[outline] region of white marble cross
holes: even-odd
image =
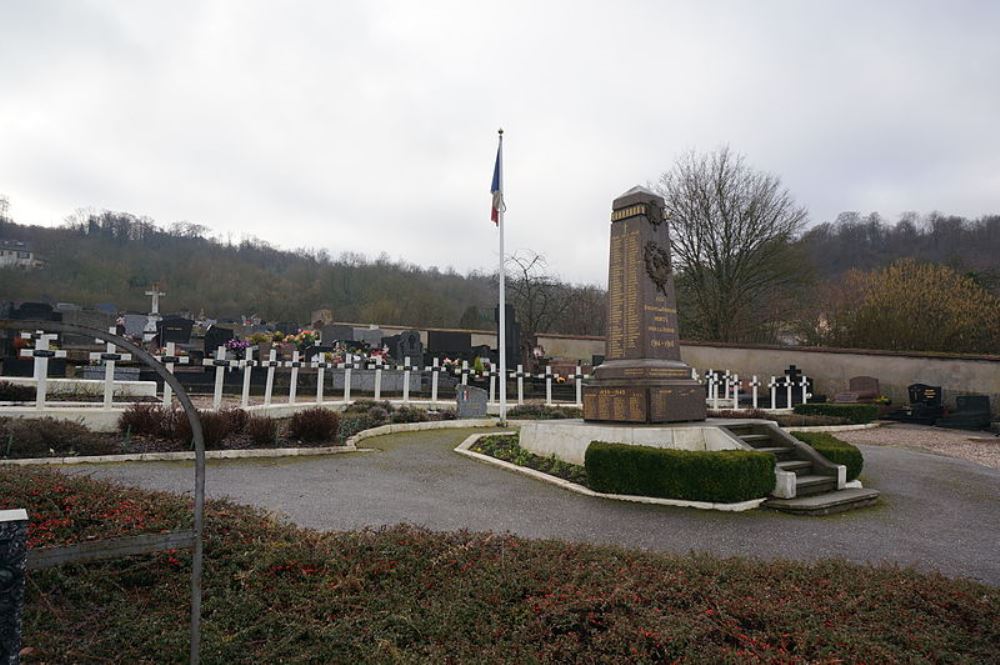
[[[107,341],[105,352],[95,352],[89,354],[90,360],[99,360],[104,362],[105,366],[105,385],[103,406],[107,409],[112,408],[114,389],[114,380],[115,366],[116,362],[130,360],[132,354],[122,354],[116,352],[116,345]],[[117,332],[115,327],[110,327],[109,332],[113,334]]]
[[[800,380],[800,384],[802,392],[802,403],[806,404],[810,395],[808,393],[808,380],[807,376],[803,374]]]
[[[227,351],[225,345],[218,345],[214,358],[205,358],[202,364],[207,367],[215,367],[215,378],[213,398],[213,409],[217,410],[221,408],[225,370],[232,366],[233,361],[229,361],[226,357]]]
[[[289,390],[289,395],[288,404],[294,404],[297,396],[297,385],[299,369],[302,365],[300,358],[299,350],[294,350],[292,356],[292,360],[285,363],[285,366],[291,368],[291,372]]]
[[[317,377],[316,400],[316,404],[322,404],[324,397],[324,380],[325,370],[331,368],[331,364],[325,361],[322,354],[315,356],[310,364],[312,367],[317,369]]]
[[[344,380],[343,401],[345,404],[349,404],[351,400],[351,378],[352,370],[355,366],[354,355],[349,353],[345,355],[345,362],[343,366],[344,372]]]
[[[147,318],[147,322],[143,331],[143,339],[147,341],[151,340],[157,333],[157,323],[161,318],[159,314],[159,297],[167,295],[163,292],[159,291],[158,284],[154,283],[151,290],[145,292],[145,295],[151,296],[151,310]]]
[[[581,371],[581,366],[577,365],[575,369],[575,373],[568,378],[574,381],[575,385],[575,404],[578,408],[582,406],[582,381],[584,377]]]
[[[432,362],[432,366],[427,367],[427,370],[432,372],[431,383],[431,402],[436,404],[438,396],[438,374],[440,373],[441,369],[438,358],[434,358]]]
[[[793,386],[793,382],[792,378],[785,376],[786,398],[786,408],[792,409],[793,404],[792,396]]]
[[[276,358],[276,350],[271,347],[267,361],[262,361],[260,365],[267,368],[266,381],[265,385],[264,406],[271,406],[275,369],[282,364]]]
[[[732,388],[732,393],[733,409],[738,411],[739,407],[739,392],[740,388],[739,379],[739,375],[735,373],[731,376]]]
[[[155,358],[163,364],[169,373],[173,375],[175,363],[184,364],[188,364],[189,360],[189,356],[175,356],[175,342],[168,342],[165,347],[165,352]],[[165,380],[163,388],[163,406],[169,409],[172,404],[172,388]]]
[[[381,357],[375,357],[373,365],[374,365],[374,401],[381,401],[383,362]]]
[[[522,405],[524,402],[524,387],[523,380],[525,376],[523,365],[519,364],[515,373],[511,374],[511,378],[516,378],[517,382],[517,401],[518,405]]]
[[[489,378],[489,403],[492,404],[496,403],[496,388],[498,373],[497,369],[491,363],[489,370],[483,373]]]
[[[36,396],[35,405],[37,409],[44,409],[46,404],[48,363],[50,358],[66,358],[66,351],[53,350],[49,348],[51,342],[57,339],[57,334],[46,334],[42,331],[37,331],[35,335],[36,340],[33,349],[22,349],[20,353],[22,357],[34,357],[34,365],[33,372],[36,384]],[[22,332],[22,338],[30,339],[32,335]]]
[[[546,390],[546,398],[545,405],[552,405],[552,390],[553,376],[551,366],[546,366],[544,375]]]
[[[402,368],[403,374],[402,399],[404,404],[409,402],[410,382],[411,371],[418,369],[411,366],[411,360],[409,356],[404,357]]]
[[[755,411],[758,407],[758,388],[762,385],[758,379],[757,375],[753,375],[750,385],[752,389],[752,406]]]
[[[732,380],[732,376],[730,370],[726,370],[722,378],[721,382],[724,389],[724,393],[722,397],[723,401],[729,400]]]
[[[776,392],[778,385],[776,377],[772,375],[770,382],[768,385],[769,389],[770,387],[771,406],[772,409],[777,409],[776,396]]]
[[[709,378],[709,391],[711,398],[713,410],[718,410],[719,394],[718,377],[713,373]]]
[[[254,351],[254,347],[245,348],[244,359],[240,362],[243,369],[243,380],[241,396],[241,406],[245,408],[249,407],[249,399],[252,369],[255,364],[252,357]]]

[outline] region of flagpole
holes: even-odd
[[[507,374],[506,349],[505,267],[504,238],[504,205],[501,205],[498,214],[499,246],[499,319],[498,323],[499,369],[499,395],[500,405],[499,422],[502,427],[506,427],[507,423],[506,414],[507,407],[506,400]],[[500,166],[499,171],[499,181],[501,196],[503,195],[503,161],[502,154],[503,128],[498,130],[499,141],[498,148]]]

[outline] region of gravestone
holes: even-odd
[[[663,213],[664,200],[644,187],[634,187],[614,201],[611,214],[607,333],[605,360],[583,386],[584,420],[637,423],[656,423],[705,420],[706,407],[702,385],[691,378],[691,368],[680,360],[676,300],[670,257],[668,222]]]
[[[467,418],[481,418],[487,416],[487,399],[488,395],[486,390],[472,386],[466,385],[458,385],[456,388],[456,417],[460,419]]]
[[[354,341],[354,328],[351,326],[335,324],[321,327],[321,341],[325,344],[331,344],[337,341]]]
[[[62,321],[61,313],[55,311],[53,307],[47,303],[37,302],[24,302],[12,312],[11,318],[19,320],[27,320]]]
[[[427,332],[428,337],[427,350],[433,357],[468,358],[471,353],[471,333],[465,332],[431,330]]]
[[[517,365],[522,363],[520,356],[520,345],[521,329],[520,325],[516,320],[516,314],[514,306],[510,304],[505,304],[505,358],[508,370],[516,369]],[[499,350],[499,306],[494,307],[494,316],[496,325],[498,352]]]
[[[137,339],[142,339],[148,320],[148,315],[144,314],[138,314],[126,313],[123,318],[124,322],[124,336]]]
[[[424,347],[419,332],[415,330],[407,330],[393,337],[393,343],[390,347],[390,353],[395,360],[401,363],[408,357],[412,366],[423,366]]]
[[[870,403],[877,399],[880,395],[880,388],[878,379],[870,376],[857,376],[849,379],[849,386],[846,392],[839,393],[834,396],[834,402],[841,403]]]
[[[382,340],[386,333],[380,328],[353,328],[353,340],[365,343],[369,345],[373,348],[381,348]]]
[[[232,329],[218,326],[213,326],[206,331],[204,338],[204,353],[206,358],[215,353],[218,347],[223,345],[229,340],[233,338],[234,334]]]
[[[157,327],[157,334],[159,338],[159,344],[162,346],[168,343],[172,342],[176,344],[189,344],[194,323],[194,320],[177,317],[168,317],[158,322]]]

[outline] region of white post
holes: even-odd
[[[752,393],[752,406],[754,410],[758,410],[758,389],[760,385],[757,375],[753,375],[751,383]]]
[[[785,376],[786,392],[786,408],[792,409],[792,400],[793,382],[791,377]]]
[[[114,385],[114,372],[116,361],[123,360],[127,360],[131,358],[131,354],[122,354],[116,353],[116,345],[108,341],[105,353],[93,353],[89,354],[90,360],[102,360],[105,364],[105,385],[103,406],[107,409],[112,409]],[[117,331],[115,327],[110,327],[109,332],[113,334]]]
[[[301,366],[299,350],[294,350],[292,356],[292,360],[285,365],[291,368],[291,373],[288,404],[294,404],[297,396],[297,384],[299,368]]]
[[[547,365],[545,371],[546,393],[546,405],[552,406],[552,385],[553,377],[550,365]]]
[[[519,364],[518,363],[516,375],[517,381],[518,405],[523,405],[524,394],[523,377],[524,379],[523,365]]]
[[[808,381],[806,375],[803,374],[800,380],[800,384],[802,392],[802,403],[805,404],[807,403],[809,395],[807,391],[808,389]]]
[[[575,371],[574,379],[575,385],[575,403],[577,407],[582,406],[582,378],[580,365],[577,365]]]
[[[382,368],[382,360],[380,357],[376,357],[374,362],[375,366],[374,373],[374,400],[378,402],[381,398]]]
[[[241,398],[241,406],[246,409],[249,405],[249,397],[251,382],[251,378],[252,368],[254,364],[252,357],[254,348],[248,347],[245,351],[245,356],[242,362],[244,371]]]
[[[316,403],[320,405],[323,403],[324,395],[324,381],[325,369],[327,366],[322,354],[314,357],[311,364],[317,369]]]
[[[266,406],[270,406],[272,397],[274,378],[275,368],[279,363],[276,359],[276,351],[273,347],[269,353],[267,364],[267,371],[265,387],[264,404]]]
[[[169,373],[174,374],[174,363],[182,360],[175,356],[175,342],[167,342],[165,346],[165,351],[164,355],[158,357],[158,361],[162,362]],[[165,381],[163,385],[163,406],[168,409],[172,407],[172,389],[169,384]]]
[[[777,381],[775,376],[772,376],[769,385],[770,390],[771,406],[772,410],[777,408],[776,401],[776,397]]]
[[[496,401],[496,386],[497,372],[495,368],[491,365],[488,371],[489,385],[489,403],[493,405]]]
[[[462,361],[461,376],[461,385],[468,385],[468,378],[469,372],[468,363],[467,359]]]
[[[349,404],[351,399],[351,377],[353,358],[353,354],[348,353],[345,358],[346,361],[344,371],[344,383],[343,400],[345,404]]]
[[[405,404],[409,402],[410,375],[411,371],[410,362],[410,356],[404,357],[403,372],[402,401]]]
[[[723,383],[724,393],[722,397],[723,401],[727,401],[730,397],[730,392],[732,376],[729,370],[726,370],[723,379]]]
[[[215,353],[215,359],[207,358],[203,360],[203,366],[215,366],[215,381],[213,399],[213,409],[217,410],[221,408],[224,377],[224,372],[228,364],[226,357],[226,350],[224,346],[220,344]]]
[[[34,357],[34,365],[33,372],[36,383],[36,390],[35,407],[40,410],[45,408],[47,391],[47,376],[49,359],[55,357],[66,357],[66,351],[51,351],[48,345],[58,337],[54,334],[46,334],[42,331],[38,331],[36,335],[37,338],[33,350],[25,349],[21,350],[21,357]],[[30,338],[30,334],[22,334],[22,338]]]
[[[434,358],[431,369],[432,375],[431,398],[432,404],[437,402],[438,396],[438,375],[440,371],[439,362],[439,358]]]
[[[732,393],[733,407],[734,411],[739,409],[739,374],[733,374],[732,379],[732,384],[733,388]]]
[[[718,388],[718,380],[715,374],[712,374],[709,380],[710,392],[712,403],[712,410],[718,410],[719,393]]]

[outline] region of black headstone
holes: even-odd
[[[471,353],[471,333],[466,332],[438,331],[430,330],[428,334],[427,351],[434,356],[462,357],[468,357]]]
[[[34,320],[57,321],[62,321],[61,313],[55,312],[52,306],[46,303],[36,302],[25,302],[12,312],[11,318],[19,320],[26,320],[30,319]]]
[[[213,355],[218,347],[234,337],[234,333],[232,329],[220,327],[216,325],[207,330],[204,337],[204,351],[207,356]]]
[[[941,386],[932,386],[918,383],[908,386],[908,396],[911,404],[920,404],[930,407],[938,407],[942,405],[942,391]]]
[[[354,341],[354,330],[353,326],[334,324],[321,327],[321,339],[324,344],[331,344],[337,341]]]
[[[161,320],[157,324],[159,341],[161,345],[171,342],[182,344],[189,343],[194,323],[193,320],[177,317],[172,317]]]

